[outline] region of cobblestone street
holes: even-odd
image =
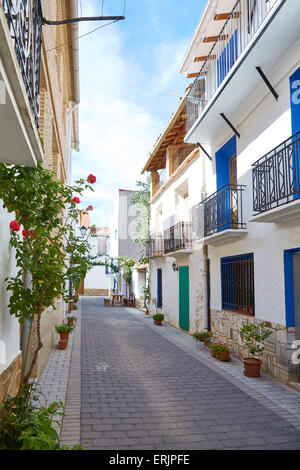
[[[103,308],[103,299],[83,298],[81,302],[82,309],[81,356],[81,440],[84,449],[300,449],[300,425],[299,414],[294,415],[271,402],[266,407],[245,384],[234,379],[227,378],[212,365],[203,363],[203,358],[197,359],[197,349],[192,353],[166,336],[165,331],[174,331],[182,336],[182,345],[188,336],[170,327],[152,327],[151,319],[136,310],[115,307]],[[299,405],[300,395],[279,384],[282,396],[295,401],[295,407]],[[67,396],[72,393],[72,376],[69,380]],[[67,430],[63,428],[65,436]]]

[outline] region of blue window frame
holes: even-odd
[[[157,269],[157,308],[162,308],[162,269],[160,268],[161,269]]]
[[[221,258],[222,309],[227,310],[233,310],[252,315],[254,315],[254,270],[253,253],[246,254]]]

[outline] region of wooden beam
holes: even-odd
[[[228,35],[223,35],[221,36],[214,36],[204,37],[203,42],[206,43],[212,42],[216,42],[217,39],[222,40],[228,39]]]
[[[199,72],[195,72],[197,73],[190,73],[185,76],[188,78],[193,78],[198,76]]]
[[[216,57],[216,55],[211,55],[209,56],[204,56],[194,57],[194,62],[199,62],[204,61],[208,58],[210,60],[215,59]]]
[[[227,20],[228,16],[229,18],[230,13],[219,13],[221,14],[217,14],[214,16],[214,20],[216,21],[221,20]]]
[[[239,18],[240,15],[239,12],[234,12],[236,13],[224,13],[216,14],[214,18],[215,21],[223,20],[227,20],[230,17],[235,18]]]

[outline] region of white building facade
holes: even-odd
[[[144,266],[140,266],[139,261],[144,255],[145,247],[140,244],[135,242],[135,233],[137,229],[137,209],[136,205],[131,203],[135,190],[129,190],[119,189],[115,198],[114,211],[111,223],[110,232],[110,257],[115,258],[124,257],[128,258],[132,257],[136,264],[133,269],[131,289],[130,293],[130,287],[123,277],[121,272],[119,273],[110,272],[110,293],[114,291],[129,297],[130,294],[134,294],[138,306],[143,306],[143,287],[146,283],[146,270]]]
[[[152,314],[163,313],[167,322],[189,332],[193,332],[207,328],[207,300],[206,296],[207,270],[206,254],[204,244],[195,237],[198,228],[195,216],[195,207],[212,189],[212,163],[205,151],[200,149],[198,145],[188,145],[183,142],[185,130],[186,100],[184,96],[180,102],[167,127],[158,140],[153,149],[143,170],[151,173],[152,188],[151,211],[151,240],[148,247],[148,255],[150,259],[150,296],[149,309]]]
[[[242,357],[248,354],[242,346],[239,330],[246,321],[266,321],[273,332],[266,343],[266,348],[262,358],[264,370],[284,383],[300,382],[300,367],[295,360],[295,341],[300,340],[300,218],[300,174],[299,170],[300,144],[300,2],[293,0],[241,0],[224,3],[231,11],[213,0],[208,2],[193,39],[182,64],[181,72],[187,76],[198,75],[187,95],[186,143],[197,143],[208,146],[213,162],[214,188],[198,208],[203,228],[201,242],[206,245],[209,264],[209,326],[216,338],[226,343]]]

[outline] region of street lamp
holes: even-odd
[[[83,225],[80,229],[81,237],[83,238],[85,237],[87,232],[87,228],[84,226]]]
[[[178,267],[175,262],[172,264],[172,268],[174,272],[177,271],[178,271]]]

